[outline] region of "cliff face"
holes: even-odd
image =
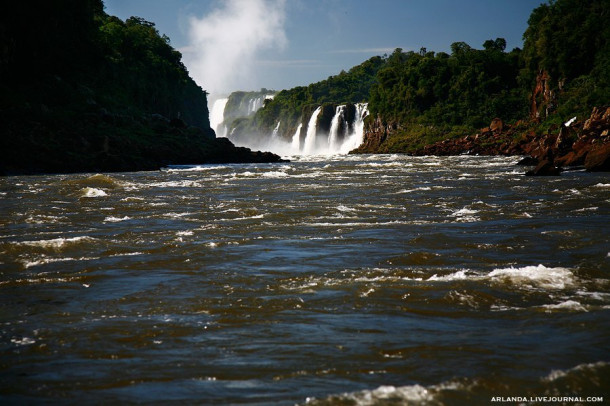
[[[350,153],[381,153],[388,152],[384,143],[388,137],[394,133],[399,126],[395,123],[385,123],[378,114],[375,119],[365,124],[363,143],[356,149]]]
[[[541,69],[536,78],[536,83],[530,98],[530,119],[535,120],[539,120],[548,117],[550,113],[554,110],[556,100],[555,93],[552,89],[551,83],[551,79],[547,71]],[[561,91],[561,85],[559,89]]]
[[[235,119],[241,117],[247,117],[257,112],[261,108],[262,108],[267,100],[273,99],[275,92],[267,89],[262,89],[259,91],[253,92],[235,91],[230,94],[224,109],[223,115],[225,123],[229,124]]]
[[[472,135],[439,141],[411,151],[413,155],[433,155],[442,156],[467,154],[472,155],[530,156],[522,164],[539,166],[530,174],[558,174],[562,168],[575,167],[583,167],[590,171],[610,171],[610,107],[595,107],[586,120],[569,122],[564,124],[551,126],[546,133],[538,134],[528,128],[526,123],[519,122],[514,125],[509,125],[496,118],[486,127]],[[363,144],[356,152],[362,153],[385,151],[384,141],[396,130],[392,126],[384,125],[378,117],[370,126]]]

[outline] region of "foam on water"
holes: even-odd
[[[482,277],[479,275],[473,274],[468,270],[460,270],[456,272],[448,275],[440,276],[436,274],[432,275],[431,277],[426,280],[430,281],[445,281],[468,280],[479,279]]]
[[[80,196],[86,198],[91,198],[107,196],[107,194],[104,190],[96,188],[88,187],[81,189],[81,191]]]
[[[496,269],[489,274],[492,281],[509,283],[517,287],[530,287],[560,290],[575,286],[576,278],[570,269],[561,267],[550,268],[541,264],[537,266],[527,266],[520,268],[511,268]]]
[[[267,178],[284,178],[290,176],[290,175],[285,172],[281,171],[271,171],[267,172],[262,173],[262,177]]]
[[[401,404],[442,405],[440,398],[444,392],[459,391],[467,391],[469,386],[459,382],[450,381],[437,385],[423,386],[418,384],[405,386],[400,386],[384,385],[372,390],[365,390],[337,395],[332,395],[325,399],[306,398],[306,404],[310,405],[343,404],[351,404],[359,406],[367,406],[391,404]]]
[[[94,260],[100,258],[94,257],[88,257],[74,258],[70,257],[54,258],[43,256],[43,257],[35,260],[29,261],[31,260],[26,260],[22,261],[24,268],[27,269],[36,266],[52,263],[62,262],[77,261]]]
[[[171,165],[162,170],[169,172],[205,172],[210,171],[221,170],[226,168],[226,166],[216,165]]]
[[[178,181],[154,182],[147,185],[148,187],[169,188],[194,188],[203,187],[202,183],[198,181],[186,180],[182,180]]]
[[[126,221],[132,219],[128,216],[119,217],[111,216],[107,216],[104,220],[104,222],[112,222],[110,223]]]
[[[12,343],[18,346],[24,346],[34,344],[36,343],[36,340],[32,338],[28,337],[16,337],[11,339],[11,343]]]
[[[297,157],[292,163],[230,165],[115,174],[107,178],[80,174],[0,178],[1,199],[0,286],[4,299],[5,383],[6,402],[54,403],[58,396],[78,402],[93,398],[108,403],[231,403],[295,404],[309,397],[312,404],[486,404],[493,395],[563,393],[589,384],[581,393],[601,394],[610,372],[603,346],[609,335],[610,284],[606,270],[610,262],[607,231],[610,186],[602,174],[565,172],[558,181],[531,180],[508,173],[514,158],[453,157],[449,158],[375,155]],[[164,380],[145,379],[132,384],[115,372],[125,366],[153,379],[163,370]],[[89,200],[74,198],[86,187],[101,190],[109,196]],[[465,173],[471,175],[467,181],[457,181]],[[463,223],[479,217],[478,223]]]
[[[452,217],[455,217],[457,222],[475,222],[480,220],[479,217],[473,215],[479,213],[479,211],[478,210],[470,209],[466,207],[465,207],[461,209],[456,211],[451,214]]]
[[[580,302],[573,300],[567,300],[556,304],[542,305],[543,308],[547,309],[547,312],[560,311],[573,311],[586,312],[588,311],[585,306],[583,306]]]
[[[51,249],[56,251],[60,251],[64,248],[70,245],[86,242],[91,242],[95,240],[95,238],[88,236],[80,236],[76,237],[64,238],[59,238],[44,240],[37,240],[16,242],[15,244],[20,245],[24,245],[34,247],[39,247],[47,249]]]
[[[580,375],[584,374],[601,369],[609,367],[610,363],[605,361],[598,361],[600,362],[579,364],[573,368],[566,370],[554,370],[550,372],[548,376],[547,376],[542,379],[543,381],[552,382],[560,380],[568,377],[571,375]]]

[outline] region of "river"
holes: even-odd
[[[489,404],[496,397],[574,396],[610,397],[610,177],[576,170],[551,178],[525,177],[513,157],[413,157],[397,155],[295,156],[290,163],[270,164],[182,166],[152,172],[2,177],[0,181],[0,315],[0,401],[4,404],[111,403],[266,404]]]

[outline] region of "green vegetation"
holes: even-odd
[[[276,91],[263,88],[259,91],[252,91],[248,92],[244,91],[236,91],[231,93],[224,110],[224,117],[227,122],[229,122],[238,117],[245,117],[251,114],[250,109],[250,101],[256,99],[260,99],[261,106],[267,102],[265,99],[266,96],[275,95]]]
[[[249,120],[240,119],[229,126],[233,128],[237,128],[236,132],[246,133],[250,132],[269,133],[273,130],[279,121],[281,121],[280,135],[287,137],[292,136],[298,125],[302,120],[308,120],[313,111],[319,105],[354,103],[365,101],[369,98],[370,90],[375,80],[377,72],[385,63],[382,57],[376,56],[351,69],[347,72],[342,72],[338,75],[330,77],[323,81],[311,84],[306,87],[298,87],[288,90],[282,90]]]
[[[225,141],[216,141],[209,125],[207,94],[190,78],[179,53],[171,47],[169,38],[160,35],[153,23],[134,16],[125,21],[106,14],[101,0],[61,0],[52,2],[44,1],[13,2],[0,10],[0,148],[0,173],[101,171],[154,169],[170,163],[200,163],[208,161],[241,161],[259,158],[242,149],[236,149]]]
[[[462,42],[451,44],[451,55],[422,51],[405,53],[398,49],[385,60],[385,66],[377,72],[377,81],[371,90],[369,105],[372,117],[380,117],[383,122],[397,123],[398,128],[381,147],[385,152],[411,151],[442,139],[463,136],[489,124],[495,116],[511,123],[529,117],[533,93],[542,78],[546,81],[536,96],[538,115],[529,126],[537,132],[544,132],[553,124],[559,124],[576,115],[582,118],[588,116],[594,106],[601,106],[610,104],[610,26],[604,22],[610,17],[610,3],[606,0],[557,0],[542,5],[533,11],[528,21],[529,25],[524,35],[524,48],[505,52],[506,42],[501,38],[485,41],[482,50],[477,50]]]
[[[528,21],[528,27],[524,34],[523,67],[520,78],[530,91],[534,87],[537,75],[541,72],[547,73],[549,78],[548,82],[552,96],[549,111],[566,119],[576,115],[581,117],[590,114],[592,106],[609,105],[610,99],[610,26],[606,23],[610,17],[610,2],[606,0],[558,0],[540,6],[533,11]],[[546,118],[543,113],[542,119]]]
[[[442,125],[458,126],[462,124],[474,129],[485,125],[495,116],[501,116],[510,119],[522,117],[524,112],[519,103],[523,98],[524,94],[517,86],[520,50],[516,49],[509,53],[504,52],[505,41],[499,38],[494,41],[485,41],[485,50],[476,50],[464,43],[452,43],[452,54],[427,52],[423,50],[418,53],[412,52],[403,53],[400,48],[387,58],[386,65],[377,74],[378,81],[371,90],[369,109],[373,116],[381,115],[384,120],[437,126]]]
[[[279,132],[286,137],[292,136],[299,122],[306,123],[313,110],[320,105],[351,103],[368,101],[370,114],[367,122],[369,126],[377,118],[394,129],[378,150],[368,152],[408,152],[442,139],[459,137],[477,132],[497,117],[509,123],[527,119],[531,112],[533,92],[543,77],[543,93],[534,95],[539,112],[528,128],[541,132],[576,115],[582,118],[590,113],[593,106],[610,105],[610,25],[605,22],[610,16],[610,2],[606,0],[556,0],[535,9],[530,16],[528,28],[524,34],[524,48],[506,51],[506,41],[502,38],[484,41],[480,50],[462,42],[452,43],[451,54],[430,52],[423,48],[419,52],[396,50],[389,56],[375,57],[345,72],[314,84],[282,91],[251,119],[240,119],[233,124],[241,133],[270,133],[279,120],[282,124]]]

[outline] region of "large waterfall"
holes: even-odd
[[[300,127],[293,137],[291,144],[291,152],[295,154],[301,154],[305,155],[318,154],[326,155],[331,154],[345,154],[361,145],[363,141],[364,125],[364,119],[368,114],[368,110],[367,103],[358,103],[354,105],[356,109],[354,116],[353,122],[349,123],[346,118],[347,105],[341,105],[337,106],[330,125],[330,130],[326,131],[320,128],[318,120],[321,112],[321,106],[316,109],[309,120],[303,145],[295,140],[300,134]]]
[[[283,129],[283,122],[277,121],[271,133],[265,134],[246,134],[234,133],[235,128],[228,131],[224,118],[230,123],[232,113],[227,111],[227,99],[217,99],[213,105],[210,121],[218,136],[228,136],[236,145],[257,149],[270,151],[283,155],[322,155],[345,154],[361,145],[363,141],[364,125],[364,119],[369,115],[367,103],[360,103],[336,106],[334,110],[328,110],[329,106],[318,106],[309,117],[302,117],[294,133],[290,132],[291,136],[285,134],[291,129]],[[259,110],[266,99],[273,97],[269,95],[249,99],[247,103],[249,116],[252,110]]]
[[[259,109],[263,107],[265,101],[274,98],[274,94],[260,94],[256,96],[251,96],[252,92],[234,92],[227,98],[219,98],[214,101],[210,115],[210,126],[216,133],[217,137],[226,137],[230,135],[227,127],[233,119],[240,117],[246,117],[256,113]]]
[[[293,152],[301,152],[306,155],[312,154],[316,151],[317,147],[317,123],[319,115],[322,109],[321,105],[315,110],[310,119],[308,123],[307,131],[303,149],[298,151]]]

